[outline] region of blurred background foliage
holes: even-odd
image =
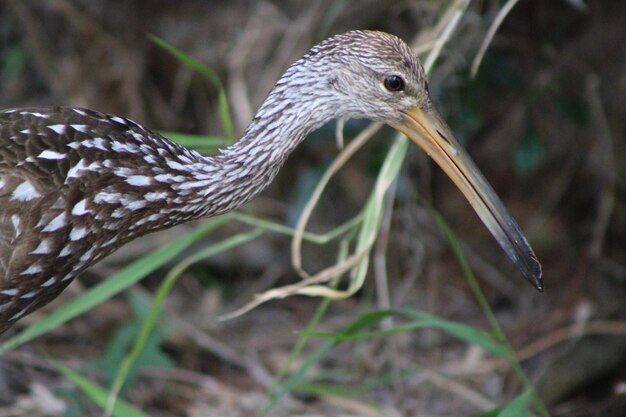
[[[441,112],[527,234],[544,266],[546,292],[539,295],[519,277],[453,185],[421,152],[411,148],[397,185],[393,215],[386,228],[387,247],[383,254],[392,308],[411,306],[479,327],[485,323],[464,276],[428,208],[433,206],[451,226],[498,319],[543,401],[554,416],[626,416],[626,41],[626,2],[619,0],[519,0],[499,27],[475,76],[471,75],[472,63],[491,24],[508,1],[472,0],[430,75],[430,90]],[[424,52],[432,42],[433,29],[454,1],[260,0],[135,0],[122,2],[77,0],[3,0],[0,9],[0,108],[57,105],[82,106],[129,117],[155,130],[212,137],[203,152],[230,141],[216,83],[183,64],[148,38],[152,33],[212,69],[224,87],[235,138],[239,136],[283,70],[323,37],[353,29],[375,29],[394,33]],[[218,322],[216,317],[243,305],[257,292],[298,279],[289,261],[289,238],[275,233],[207,259],[186,270],[167,299],[165,313],[177,323],[156,328],[126,382],[123,398],[152,415],[255,416],[266,400],[265,392],[298,338],[294,332],[305,328],[320,301],[298,297],[271,302],[234,321]],[[313,378],[268,415],[335,415],[436,416],[469,415],[510,401],[521,389],[510,368],[473,344],[464,344],[437,331],[424,331],[337,345]],[[126,297],[117,297],[72,322],[0,357],[0,415],[96,415],[101,413],[42,357],[49,355],[107,385],[147,310],[145,297],[150,296],[173,264],[160,268]],[[318,180],[337,153],[334,124],[316,131],[293,155],[273,185],[241,211],[293,227]],[[366,201],[393,134],[384,128],[356,155],[329,186],[311,222],[310,230],[323,233],[352,218]],[[150,236],[132,243],[97,266],[70,287],[55,306],[77,295],[131,262],[194,228],[197,224]],[[377,305],[375,273],[371,267],[369,277],[358,296],[331,304],[321,326],[324,331],[338,331]],[[306,246],[305,267],[316,271],[335,261],[339,252],[337,245]],[[347,142],[364,129],[368,122],[350,120],[343,131]],[[227,224],[210,237],[216,240],[244,230],[240,224]],[[45,316],[54,305],[20,322],[24,326]],[[323,386],[313,384],[320,380],[333,382],[351,395]],[[324,345],[317,339],[311,349]]]

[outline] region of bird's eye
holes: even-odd
[[[403,78],[397,75],[388,75],[384,80],[384,85],[387,90],[395,92],[402,91],[404,88],[405,84]]]

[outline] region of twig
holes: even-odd
[[[583,327],[578,323],[568,325],[551,331],[545,336],[515,351],[520,362],[526,361],[560,344],[589,335],[605,335],[626,336],[626,322],[622,321],[600,320],[586,322]],[[507,368],[510,363],[505,359],[496,358],[491,360],[485,361],[479,366],[474,367],[473,370],[481,374],[489,374]],[[447,368],[443,370],[446,374],[459,375],[468,375],[467,371],[459,372],[458,368]]]
[[[272,376],[263,368],[259,362],[248,356],[243,356],[242,353],[223,343],[206,332],[199,329],[188,320],[184,319],[174,311],[168,308],[167,304],[164,305],[167,312],[167,321],[172,323],[177,331],[189,338],[199,347],[203,350],[219,358],[229,365],[247,372],[255,381],[265,388],[271,386],[272,380]],[[139,287],[135,290],[140,292],[151,303],[154,297],[151,293]]]
[[[509,0],[499,11],[491,25],[473,61],[470,73],[471,78],[474,78],[478,70],[484,56],[498,29],[506,17],[519,0]]]
[[[490,409],[495,408],[496,404],[475,390],[472,389],[467,386],[440,374],[430,370],[424,370],[422,376],[425,380],[431,382],[436,386],[458,396],[482,409]]]
[[[591,259],[597,260],[601,257],[603,244],[614,207],[616,174],[614,154],[613,141],[599,93],[599,76],[592,74],[587,77],[586,92],[591,111],[591,118],[595,134],[596,144],[597,165],[601,175],[602,186],[599,192],[598,213],[593,228],[589,251]]]
[[[232,48],[228,56],[227,63],[229,71],[229,75],[227,80],[229,101],[234,110],[233,114],[236,119],[238,130],[243,131],[254,115],[254,107],[249,86],[245,79],[245,67],[252,61],[254,52],[259,50],[259,39],[265,40],[262,50],[268,50],[272,37],[277,36],[280,31],[285,29],[285,19],[280,16],[276,6],[269,2],[261,2],[255,9],[249,19],[243,31]],[[272,86],[260,83],[257,87],[258,92]]]
[[[302,258],[301,250],[304,231],[315,206],[329,181],[362,146],[382,127],[382,123],[372,123],[368,128],[363,131],[353,140],[346,147],[331,164],[317,184],[311,196],[299,217],[291,247],[292,265],[301,277],[306,278],[312,277],[302,268]]]
[[[443,47],[448,41],[450,37],[457,27],[460,20],[469,4],[469,0],[457,0],[449,9],[441,23],[445,22],[441,33],[435,41],[432,49],[423,66],[428,74],[431,70]]]
[[[391,302],[389,288],[386,260],[386,255],[389,237],[389,233],[393,211],[393,203],[395,199],[397,184],[397,179],[388,190],[385,197],[386,201],[378,238],[374,251],[373,262],[378,304],[378,309],[386,310],[391,308]],[[381,321],[381,329],[387,329],[393,327],[393,319],[390,315]]]

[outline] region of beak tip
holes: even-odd
[[[543,292],[544,288],[541,265],[519,227],[508,212],[493,190],[482,176],[475,165],[457,141],[447,125],[433,107],[429,110],[416,107],[404,112],[402,120],[392,127],[402,132],[423,149],[437,162],[465,195],[481,219],[513,262],[520,269],[522,274],[539,292]]]
[[[543,275],[541,266],[534,256],[533,257],[535,260],[535,269],[526,276],[531,283],[539,292],[543,292],[544,290]]]

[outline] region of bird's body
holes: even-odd
[[[278,168],[266,169],[235,155],[206,158],[158,135],[129,120],[84,109],[66,108],[23,109],[0,113],[0,205],[0,239],[0,300],[0,332],[4,323],[11,322],[47,300],[38,297],[41,291],[53,298],[78,274],[125,243],[147,233],[176,225],[203,216],[217,215],[243,203],[262,188],[262,182],[271,181]],[[253,169],[256,177],[249,174]]]
[[[310,50],[308,54],[292,65],[278,82],[239,141],[214,156],[203,156],[174,143],[128,119],[79,108],[17,109],[0,112],[0,334],[20,318],[55,298],[77,275],[127,242],[145,234],[206,216],[214,216],[236,208],[250,199],[270,183],[290,153],[310,132],[329,120],[338,117],[367,118],[385,122],[409,134],[417,142],[415,135],[432,135],[424,126],[416,133],[414,108],[429,113],[432,108],[422,68],[406,44],[394,36],[378,32],[354,31],[328,39]],[[486,224],[514,260],[525,264],[533,254],[515,223],[511,226],[507,217],[503,229],[511,228],[522,237],[521,250],[507,248],[503,239],[481,215]],[[457,146],[448,132],[436,124],[434,129],[450,146]],[[507,245],[520,245],[519,236],[515,235]],[[504,210],[496,200],[495,211]]]

